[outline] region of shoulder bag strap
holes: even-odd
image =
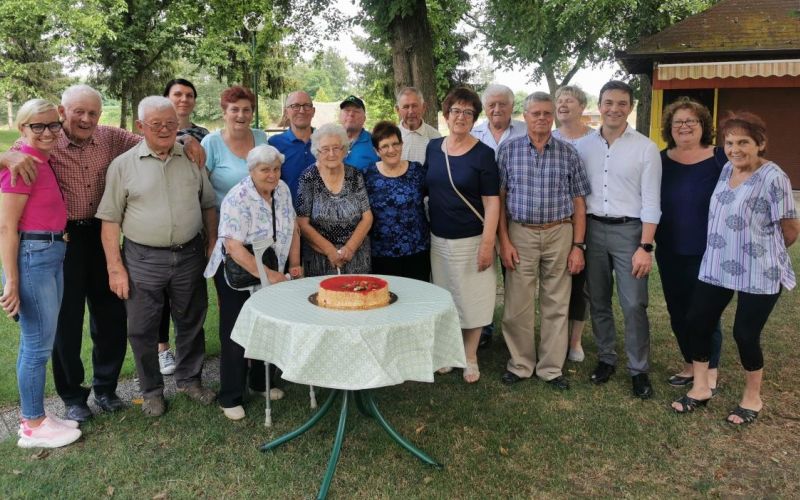
[[[484,217],[476,209],[462,194],[456,187],[454,183],[452,178],[451,169],[449,161],[449,155],[447,149],[447,140],[445,137],[442,142],[443,146],[443,150],[445,158],[447,171],[450,183],[456,193],[461,199],[471,210],[481,222],[483,225],[484,221]]]

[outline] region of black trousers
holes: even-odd
[[[682,255],[676,254],[660,245],[655,251],[656,260],[659,268],[663,292],[670,318],[671,327],[675,336],[684,361],[688,363],[692,363],[691,331],[687,316],[692,302],[694,288],[698,282],[697,278],[702,260],[702,255]],[[721,326],[718,321],[712,333],[712,342],[709,357],[709,368],[714,369],[718,367],[721,354],[722,337]]]
[[[96,395],[114,393],[127,348],[126,314],[124,303],[110,291],[105,258],[100,237],[101,222],[95,218],[85,221],[71,221],[66,225],[69,236],[64,264],[64,291],[52,355],[53,376],[57,392],[66,405],[86,403],[90,390],[84,386],[85,370],[80,356],[83,332],[84,314],[87,304],[90,316],[89,329],[93,345],[92,352],[93,379],[92,384]]]
[[[249,385],[252,390],[262,392],[266,391],[265,368],[263,361],[255,360],[249,360],[244,357],[244,348],[230,339],[232,330],[238,316],[245,302],[250,296],[248,292],[235,290],[230,287],[224,279],[222,263],[214,276],[214,281],[217,292],[219,304],[219,332],[221,352],[220,357],[220,390],[217,398],[221,406],[225,408],[231,408],[242,404],[245,387],[249,377]],[[275,387],[276,376],[270,380]]]
[[[372,273],[377,274],[405,277],[427,282],[431,282],[431,273],[430,254],[429,249],[425,251],[406,256],[394,257],[388,257],[372,256]]]
[[[737,303],[733,328],[733,335],[737,345],[742,365],[746,371],[756,371],[764,367],[763,356],[760,344],[761,332],[780,295],[780,291],[772,295],[753,294],[744,292],[737,292]],[[699,281],[695,285],[692,303],[687,317],[691,330],[692,360],[700,362],[708,361],[710,356],[714,326],[718,323],[722,313],[732,299],[734,291]]]

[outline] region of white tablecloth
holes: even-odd
[[[465,357],[458,315],[450,293],[440,287],[416,280],[390,276],[379,276],[389,282],[389,289],[398,296],[397,302],[386,307],[363,311],[344,311],[325,309],[311,304],[307,298],[318,290],[318,283],[328,276],[299,279],[270,286],[255,293],[245,304],[235,324],[231,338],[244,347],[246,357],[273,363],[282,369],[283,378],[292,382],[336,389],[359,390],[399,384],[405,381],[433,382],[433,371],[443,367],[465,367]]]

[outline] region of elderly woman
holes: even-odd
[[[254,255],[244,246],[262,240],[273,242],[279,270],[265,270],[270,284],[300,276],[299,257],[299,235],[296,230],[295,215],[288,186],[280,179],[281,166],[285,157],[272,146],[264,145],[255,148],[247,156],[248,176],[231,188],[222,203],[217,243],[205,272],[206,277],[213,276],[219,299],[219,332],[221,345],[220,368],[220,388],[218,400],[225,416],[232,420],[241,420],[245,415],[242,404],[247,376],[248,360],[244,358],[244,349],[230,339],[231,332],[243,304],[249,297],[248,291],[236,290],[227,283],[222,263],[224,259],[232,259],[254,277],[259,276]],[[265,378],[263,361],[250,360],[250,388],[256,392],[264,392]],[[272,388],[269,395],[274,399],[282,394],[273,394],[280,389]],[[288,259],[290,273],[282,273]]]
[[[452,294],[458,310],[464,343],[467,365],[462,374],[466,383],[476,383],[480,377],[477,355],[477,350],[482,327],[492,322],[495,304],[496,283],[495,260],[495,238],[499,215],[499,175],[493,150],[470,134],[473,125],[482,108],[480,99],[471,89],[459,88],[450,92],[443,103],[443,112],[450,133],[446,138],[431,140],[426,151],[427,183],[431,224],[431,262],[433,283],[448,289]]]
[[[383,121],[376,124],[372,131],[372,143],[381,160],[367,167],[364,176],[374,220],[370,235],[373,273],[400,276],[426,281],[430,281],[430,233],[424,205],[424,193],[425,171],[420,163],[401,159],[403,144],[401,130],[391,122]]]
[[[317,276],[341,273],[346,274],[367,273],[371,270],[370,243],[367,236],[373,220],[362,174],[343,162],[348,150],[349,141],[344,128],[337,124],[326,124],[315,130],[311,137],[311,152],[318,161],[303,172],[299,180],[298,197],[295,206],[303,242],[302,253],[303,267],[307,276]]]
[[[713,134],[713,120],[708,108],[697,102],[683,96],[665,109],[662,124],[662,136],[668,147],[661,152],[662,169],[661,198],[662,215],[655,237],[657,245],[655,253],[671,325],[684,361],[682,370],[668,378],[668,384],[675,386],[691,384],[693,380],[689,327],[687,316],[706,243],[707,220],[711,196],[727,159],[723,149],[712,146]],[[718,325],[714,331],[708,376],[712,390],[716,389],[722,337],[721,331]]]
[[[16,123],[23,142],[20,151],[36,158],[39,163],[38,174],[30,185],[18,181],[15,187],[11,185],[9,169],[0,170],[0,188],[3,194],[0,200],[0,260],[2,264],[4,285],[0,304],[8,317],[18,319],[20,326],[19,352],[16,366],[21,408],[18,446],[23,448],[40,447],[53,448],[67,445],[77,440],[81,435],[77,421],[61,420],[45,413],[44,394],[47,362],[51,356],[63,291],[63,262],[66,250],[64,231],[66,224],[66,206],[48,156],[59,138],[62,125],[55,105],[40,99],[34,99],[23,104],[18,111]]]
[[[708,374],[714,328],[735,293],[737,297],[733,334],[745,374],[744,392],[738,404],[728,415],[727,422],[737,426],[754,422],[762,408],[761,389],[764,362],[760,344],[761,332],[780,295],[781,288],[794,289],[796,280],[787,249],[797,238],[800,227],[788,176],[774,163],[764,158],[767,142],[767,130],[762,119],[750,113],[730,114],[719,127],[719,135],[724,138],[724,148],[729,161],[724,167],[711,199],[708,222],[707,243],[688,316],[692,349],[694,384],[687,394],[671,404],[676,412],[685,413],[707,404],[712,395]]]
[[[175,109],[179,122],[177,137],[179,141],[183,142],[182,136],[190,136],[199,142],[210,133],[207,129],[191,122],[191,116],[196,104],[197,92],[191,81],[180,78],[170,81],[166,84],[163,95],[171,101]],[[173,375],[176,368],[176,362],[169,344],[169,330],[171,310],[168,296],[165,293],[165,302],[159,327],[158,351],[159,365],[162,375]]]
[[[581,140],[597,132],[582,121],[582,116],[587,104],[587,96],[581,88],[576,86],[563,86],[556,91],[556,117],[560,126],[551,133],[553,137],[576,147]],[[569,309],[569,343],[568,360],[576,362],[581,362],[586,358],[582,346],[582,334],[587,314],[587,303],[586,276],[584,271],[573,275]]]

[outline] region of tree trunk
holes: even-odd
[[[130,106],[128,90],[124,85],[121,93],[120,110],[120,128],[125,129],[127,128],[127,122],[128,110]]]
[[[13,129],[13,123],[14,119],[13,112],[13,105],[11,92],[6,95],[7,105],[7,121],[9,129]]]
[[[434,127],[438,129],[438,105],[436,83],[433,60],[433,42],[425,0],[415,0],[415,11],[404,17],[397,17],[390,23],[392,57],[395,91],[407,86],[414,86],[422,92],[427,108],[424,121]]]
[[[637,108],[636,129],[642,134],[649,137],[650,129],[651,107],[652,87],[650,79],[647,75],[639,75],[639,92],[640,94]]]

